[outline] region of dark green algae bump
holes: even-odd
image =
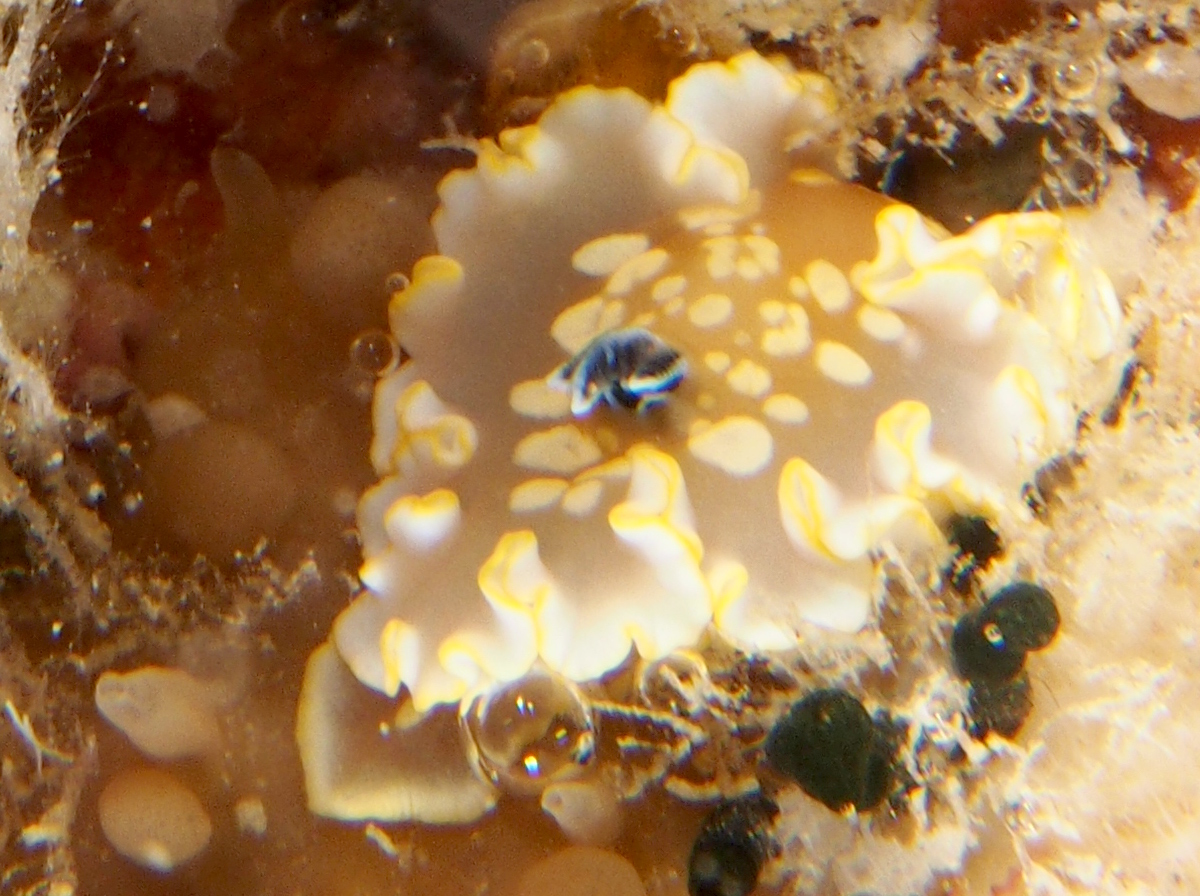
[[[964,614],[956,624],[952,638],[953,661],[958,674],[969,682],[994,685],[1014,680],[1023,670],[1027,652],[1046,648],[1056,635],[1060,624],[1060,616],[1055,602],[1049,591],[1033,583],[1019,582],[1005,587],[978,610]]]
[[[951,649],[955,670],[969,685],[969,709],[972,720],[972,736],[981,739],[993,732],[1007,738],[1015,737],[1033,708],[1030,678],[1024,667],[1027,654],[1048,647],[1057,634],[1061,621],[1056,602],[1049,590],[1030,582],[1016,582],[1002,589],[980,608],[963,615],[956,624],[952,637]]]
[[[771,829],[779,811],[778,804],[758,793],[721,803],[705,818],[690,855],[688,869],[688,896],[745,896],[756,887],[762,867],[773,851]]]
[[[872,718],[859,700],[845,690],[830,688],[813,691],[794,704],[770,732],[765,745],[765,757],[775,769],[796,781],[806,793],[836,812],[852,806],[861,812],[873,808],[887,796],[891,788],[895,758],[895,747],[889,736],[889,726]]]

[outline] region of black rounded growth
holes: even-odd
[[[776,769],[792,778],[811,796],[836,812],[853,805],[860,810],[870,809],[885,797],[890,787],[892,770],[892,747],[858,700],[844,690],[823,689],[812,692],[796,703],[771,731],[765,746],[766,758]]]
[[[982,740],[991,732],[1010,739],[1016,736],[1033,709],[1032,693],[1028,674],[1021,674],[1015,680],[993,686],[985,683],[972,684],[969,693],[969,710],[972,722],[971,733],[973,737]]]
[[[1006,642],[1011,648],[1027,652],[1043,649],[1049,645],[1056,635],[1060,624],[1060,615],[1054,599],[1048,590],[1031,582],[1017,582],[1002,589],[991,598],[981,611],[985,621],[993,623],[999,628]]]
[[[779,810],[774,802],[759,793],[720,804],[705,818],[690,855],[688,870],[688,891],[691,896],[745,896],[755,888],[763,865],[771,853],[771,826]]]
[[[948,526],[948,539],[958,550],[961,555],[970,559],[973,565],[983,568],[987,566],[991,560],[1003,553],[1002,543],[998,532],[986,518],[978,515],[955,515],[950,520]]]
[[[963,678],[973,683],[982,682],[995,685],[1010,681],[1020,674],[1024,666],[1025,651],[1010,644],[1003,629],[985,614],[986,607],[982,610],[966,613],[958,621],[953,632],[951,646],[952,656],[956,671]]]

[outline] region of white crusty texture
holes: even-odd
[[[337,621],[333,643],[359,680],[389,695],[407,685],[418,712],[523,674],[538,660],[576,680],[591,680],[619,665],[632,648],[651,659],[696,642],[708,624],[746,649],[781,649],[820,629],[854,633],[871,619],[875,579],[872,551],[884,541],[918,545],[938,540],[935,520],[951,511],[1015,512],[1020,483],[1035,465],[1071,443],[1076,410],[1067,389],[1073,369],[1112,350],[1121,315],[1105,274],[1082,264],[1059,217],[1047,213],[998,216],[953,239],[906,207],[804,168],[789,176],[789,146],[818,159],[834,108],[828,83],[751,54],[694,68],[673,85],[663,108],[625,92],[580,88],[561,97],[536,124],[481,146],[477,168],[447,177],[434,223],[441,254],[418,263],[410,287],[392,299],[392,330],[413,359],[376,389],[373,461],[382,479],[359,505],[366,591]],[[644,415],[605,408],[578,420],[546,379],[595,335],[620,326],[644,327],[683,355],[690,372],[665,407]]]
[[[1001,806],[1025,872],[1028,893],[1038,896],[1196,892],[1200,882],[1200,859],[1194,845],[1200,841],[1200,783],[1194,742],[1200,711],[1194,684],[1200,669],[1196,645],[1200,533],[1195,516],[1200,474],[1195,461],[1200,441],[1188,423],[1174,430],[1162,425],[1175,383],[1169,382],[1146,387],[1146,402],[1157,418],[1138,412],[1121,430],[1101,430],[1089,443],[1089,463],[1080,480],[1081,497],[1058,515],[1047,545],[1048,560],[1062,577],[1049,583],[1062,598],[1063,632],[1052,650],[1030,661],[1036,708],[1020,739],[1021,762],[1012,775],[997,781]],[[1162,327],[1194,332],[1195,320],[1168,322],[1164,312]],[[1194,390],[1194,365],[1186,349],[1186,377]],[[1179,331],[1170,335],[1173,347],[1189,344]],[[1179,357],[1159,359],[1166,369]]]

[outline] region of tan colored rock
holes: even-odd
[[[119,730],[149,759],[170,760],[211,754],[220,748],[220,731],[216,711],[218,701],[214,689],[181,670],[150,666],[124,673],[109,671],[100,676],[95,687],[95,702],[100,713]]]
[[[155,871],[168,872],[195,857],[206,848],[211,837],[212,825],[207,813],[196,796],[172,776],[158,769],[139,769],[122,773],[108,783],[99,799],[100,824],[106,838],[116,851],[129,860]]]
[[[645,896],[646,890],[636,870],[629,861],[613,852],[589,846],[571,846],[531,866],[521,877],[514,896]]]

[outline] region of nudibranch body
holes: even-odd
[[[1070,386],[1073,372],[1113,349],[1121,316],[1106,275],[1081,261],[1060,217],[1047,213],[998,215],[953,238],[914,210],[816,170],[829,167],[836,106],[828,81],[754,54],[695,67],[674,83],[663,106],[622,90],[576,89],[559,98],[536,123],[480,144],[476,167],[445,179],[434,225],[440,254],[423,259],[391,304],[391,329],[413,359],[380,381],[375,394],[372,460],[381,478],[359,507],[365,592],[337,619],[331,643],[359,681],[388,696],[407,688],[418,712],[458,701],[544,665],[577,682],[599,678],[636,653],[650,660],[697,643],[708,626],[746,651],[784,650],[816,632],[854,633],[870,622],[875,602],[875,551],[883,544],[942,543],[937,524],[955,513],[1013,513],[1022,481],[1037,464],[1072,442],[1076,413]],[[675,358],[662,381],[643,381],[651,407],[611,391],[561,387],[598,341],[634,335]]]

